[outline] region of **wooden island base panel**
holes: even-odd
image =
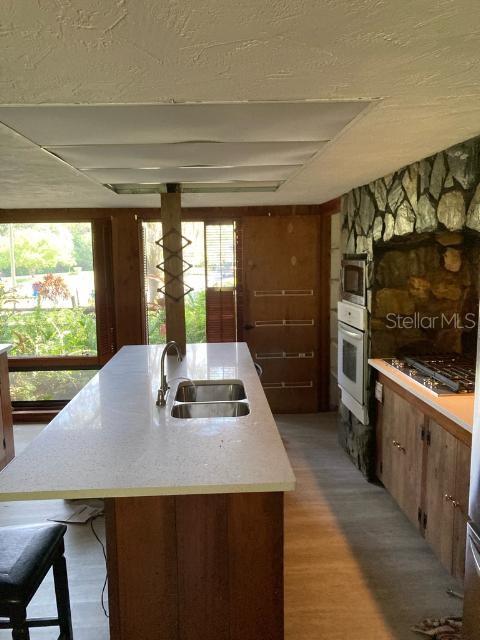
[[[267,493],[248,493],[112,498],[106,500],[107,555],[108,559],[110,629],[111,640],[272,640],[284,640],[283,591],[283,492]]]

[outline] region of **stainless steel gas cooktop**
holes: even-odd
[[[437,396],[474,393],[475,383],[475,358],[453,354],[444,354],[442,355],[420,356],[406,356],[402,358],[385,359],[386,362]]]

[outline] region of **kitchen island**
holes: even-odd
[[[283,638],[283,492],[294,489],[295,478],[246,345],[242,343],[189,345],[182,363],[168,355],[166,371],[171,388],[165,408],[156,406],[162,346],[125,346],[81,391],[26,450],[0,473],[0,500],[105,497],[106,515],[111,639],[120,640],[143,638],[150,640],[250,640]],[[237,379],[243,383],[250,412],[240,417],[174,418],[171,414],[177,386],[185,380]]]

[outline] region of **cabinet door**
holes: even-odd
[[[424,414],[388,387],[384,386],[383,403],[382,464],[382,479],[385,486],[411,521],[418,527],[418,512],[421,502],[423,448],[422,433],[425,419]]]
[[[403,491],[400,506],[412,522],[418,527],[420,527],[419,518],[419,509],[421,505],[422,497],[422,478],[424,443],[422,435],[424,433],[425,419],[425,415],[415,407],[399,397],[401,403],[402,417],[404,421],[405,427],[404,439],[401,443],[403,449],[399,449],[401,454],[403,451],[403,465],[404,480],[402,484]]]
[[[468,505],[470,478],[471,449],[461,441],[457,441],[457,451],[455,471],[454,512],[453,545],[453,551],[452,572],[455,577],[463,579],[465,571],[465,562],[467,527]]]
[[[453,547],[454,509],[452,501],[455,493],[455,475],[457,451],[457,441],[452,435],[433,420],[429,420],[429,441],[424,510],[427,515],[427,523],[425,531],[425,538],[430,544],[445,567],[451,572],[452,568]]]
[[[395,415],[395,393],[388,387],[384,385],[383,390],[382,425],[381,457],[382,457],[381,471],[383,484],[396,500],[399,494],[400,470],[399,466],[400,462],[397,450],[394,444],[399,438],[403,437],[403,424],[399,425]]]

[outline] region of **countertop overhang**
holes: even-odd
[[[166,357],[166,371],[171,387],[165,408],[155,405],[160,378],[160,358],[164,346],[127,346],[122,348],[54,419],[31,444],[0,473],[0,500],[107,497],[289,491],[295,488],[295,477],[247,347],[245,343],[187,345],[186,357],[179,363],[174,355]],[[250,408],[249,415],[236,418],[180,419],[170,416],[176,389],[182,378],[199,379],[240,379],[244,384]]]
[[[369,365],[383,374],[388,378],[455,423],[472,434],[474,414],[474,394],[461,395],[462,394],[439,397],[425,389],[419,384],[409,379],[409,377],[388,364],[385,360],[379,359],[368,359]]]

